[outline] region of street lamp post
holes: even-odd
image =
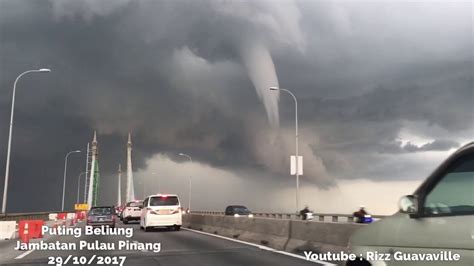
[[[189,183],[188,200],[188,208],[190,212],[191,210],[191,203],[192,187],[192,179],[190,175],[189,179]],[[188,158],[192,164],[192,161],[193,163],[191,156],[188,155],[183,153],[179,153],[180,156],[184,156]]]
[[[62,202],[62,205],[61,210],[64,211],[64,206],[65,192],[65,188],[67,172],[67,164],[69,155],[75,153],[79,153],[82,151],[78,150],[74,150],[76,151],[71,151],[66,154],[65,159],[64,171],[63,184]]]
[[[86,172],[83,172],[79,174],[78,178],[78,182],[77,197],[77,204],[81,203],[80,202],[80,182],[81,176],[87,174]]]
[[[89,147],[90,143],[88,141],[87,145],[86,154],[86,168],[85,170],[86,176],[84,180],[84,198],[83,196],[84,202],[87,202],[87,195],[88,189],[87,182],[87,178],[89,175],[89,159],[90,151]]]
[[[270,87],[270,90],[279,91],[284,91],[291,95],[293,97],[295,104],[295,146],[296,146],[295,150],[296,172],[296,212],[300,211],[299,210],[299,169],[298,138],[298,104],[296,96],[289,90],[281,88],[275,87]]]
[[[50,69],[42,68],[43,69],[33,70],[29,70],[22,73],[16,78],[14,82],[12,99],[11,112],[10,122],[9,129],[9,133],[7,153],[5,172],[5,177],[4,190],[2,204],[2,213],[5,214],[6,212],[7,197],[8,183],[9,176],[10,158],[11,153],[12,133],[13,124],[14,110],[15,99],[16,91],[16,87],[17,83],[21,77],[29,73],[36,73],[34,72],[46,73],[51,71]]]

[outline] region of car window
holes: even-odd
[[[148,205],[149,198],[146,198],[143,203],[143,206],[145,207],[149,206]]]
[[[140,207],[142,206],[142,202],[129,202],[128,204],[127,202],[127,207]]]
[[[451,165],[440,180],[431,191],[427,194],[424,205],[424,213],[430,215],[445,215],[468,214],[474,214],[474,154],[461,157]]]
[[[113,208],[92,208],[89,213],[89,215],[109,215],[113,214]]]
[[[235,213],[244,214],[249,214],[250,212],[250,210],[245,207],[244,207],[239,206],[235,208],[234,211]]]
[[[179,202],[177,197],[176,196],[172,196],[168,197],[159,196],[157,197],[151,197],[150,200],[150,206],[172,206],[179,205]]]

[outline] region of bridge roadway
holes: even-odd
[[[48,256],[61,257],[65,260],[69,255],[76,256],[84,256],[90,259],[94,254],[98,256],[127,256],[124,265],[158,265],[162,266],[171,265],[175,266],[184,265],[208,266],[213,265],[221,266],[230,265],[258,265],[262,266],[287,265],[331,265],[317,263],[285,254],[271,251],[253,245],[249,245],[210,235],[184,229],[180,231],[171,231],[158,229],[151,232],[145,232],[140,229],[138,223],[125,225],[118,221],[117,227],[131,227],[135,230],[132,239],[121,236],[83,235],[79,238],[72,236],[52,236],[46,237],[45,242],[75,242],[79,247],[79,241],[84,240],[91,242],[97,240],[116,244],[120,240],[126,240],[142,242],[161,242],[161,251],[157,253],[150,251],[123,251],[119,250],[109,251],[93,251],[85,250],[63,251],[48,251],[36,250],[32,252],[16,251],[20,255],[7,261],[3,261],[2,264],[40,265],[48,265]],[[76,226],[83,227],[85,223],[81,223]],[[73,265],[70,261],[67,265]]]

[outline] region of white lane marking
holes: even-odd
[[[261,249],[280,254],[284,255],[289,256],[307,261],[321,264],[325,266],[336,266],[338,265],[334,264],[328,262],[316,260],[307,260],[306,257],[288,252],[278,250],[265,246],[257,244],[231,238],[218,235],[205,232],[191,229],[187,228],[182,228],[182,229],[202,234],[219,238],[239,243],[256,247]]]
[[[14,258],[17,259],[21,259],[34,251],[34,249],[30,249],[32,250],[29,250]]]

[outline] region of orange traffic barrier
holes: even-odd
[[[28,221],[27,221],[24,220],[19,222],[19,234],[21,242],[24,243],[28,244],[29,242],[29,237],[30,239],[29,232],[29,228]]]
[[[83,211],[77,211],[76,214],[78,220],[84,220],[85,218],[85,212]]]
[[[21,220],[19,223],[19,231],[20,237],[22,240],[26,239],[37,238],[41,238],[43,237],[42,232],[42,226],[44,225],[44,221],[42,220]]]
[[[32,220],[28,221],[29,226],[29,230],[30,238],[41,238],[43,237],[42,230],[42,226],[44,225],[44,221],[42,220]]]

